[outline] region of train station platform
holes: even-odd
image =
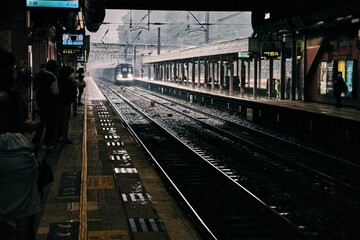
[[[37,217],[37,240],[74,239],[122,239],[154,240],[165,239],[201,239],[189,220],[175,201],[155,171],[133,139],[121,123],[92,79],[87,77],[86,93],[83,98],[86,103],[78,108],[78,115],[72,117],[70,121],[69,138],[74,144],[57,144],[53,150],[40,150],[39,155],[40,159],[47,161],[52,167],[54,174],[54,181],[46,186],[40,213]]]
[[[136,79],[135,84],[142,88],[191,102],[233,113],[246,120],[262,127],[276,131],[287,136],[296,138],[308,146],[318,148],[322,145],[329,149],[333,149],[333,153],[340,158],[355,159],[359,159],[360,155],[358,148],[360,141],[360,109],[344,106],[341,108],[335,108],[335,105],[310,102],[306,102],[298,100],[285,100],[263,97],[256,97],[252,94],[218,89],[212,89],[208,87],[187,85],[174,82],[169,82],[156,80],[140,79]]]
[[[360,142],[360,109],[344,106],[341,108],[335,108],[335,105],[310,102],[306,102],[298,100],[281,100],[276,98],[256,97],[252,94],[233,91],[223,90],[200,86],[193,86],[188,84],[155,80],[140,79],[136,79],[135,84],[143,88],[163,94],[176,97],[193,103],[197,103],[211,107],[218,108],[238,114],[243,118],[258,125],[300,138],[307,142],[320,142],[333,145],[335,149],[340,147],[345,152],[354,152]]]
[[[236,91],[231,91],[217,88],[213,89],[209,87],[199,86],[193,86],[189,84],[181,84],[173,82],[165,81],[154,80],[150,80],[142,78],[137,80],[139,81],[151,84],[155,84],[186,90],[190,90],[196,93],[204,93],[216,96],[220,96],[224,98],[241,100],[254,103],[265,104],[270,106],[274,106],[308,112],[342,118],[360,122],[360,109],[352,107],[343,106],[342,108],[335,108],[335,105],[312,102],[306,102],[299,100],[280,100],[280,98],[271,98],[263,96],[255,96],[251,93],[247,93]]]

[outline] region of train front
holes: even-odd
[[[131,64],[125,63],[121,63],[123,64],[118,64],[116,68],[116,84],[120,84],[122,85],[129,84],[129,85],[133,83],[134,78],[133,71],[133,67]]]

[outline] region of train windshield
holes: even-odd
[[[129,67],[122,67],[121,70],[124,74],[125,73],[130,72],[128,68]]]
[[[125,67],[119,67],[121,68],[117,70],[120,71],[122,73],[127,73],[132,74],[133,70],[132,71],[132,67],[128,66],[123,66]]]

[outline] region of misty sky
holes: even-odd
[[[116,30],[119,24],[123,24],[121,22],[122,17],[129,11],[127,10],[112,10],[106,9],[106,13],[105,17],[104,22],[96,33],[94,33],[87,31],[86,34],[91,36],[90,37],[90,42],[100,43],[102,39],[105,42],[117,42],[118,40],[117,32]],[[105,32],[109,29],[108,33],[105,36]]]
[[[100,27],[97,32],[94,33],[87,31],[86,34],[90,35],[90,42],[95,43],[114,43],[119,42],[118,33],[118,29],[119,25],[131,24],[131,19],[124,19],[124,22],[122,22],[122,18],[127,14],[128,14],[130,10],[106,9],[106,14],[103,23]],[[235,12],[233,13],[228,13],[231,15],[221,17],[220,19],[215,20],[215,24],[226,23],[227,19],[238,16],[240,12]],[[243,22],[239,22],[239,28],[243,27],[247,28],[251,27],[250,20]],[[180,19],[179,26],[184,27],[186,23],[187,19]],[[153,12],[154,16],[150,16],[156,19],[156,12]],[[191,21],[194,22],[195,16],[194,19],[189,14]],[[146,19],[136,19],[141,21],[146,22]],[[136,13],[135,15],[133,11],[132,16],[134,22],[134,15],[136,17]],[[143,14],[146,16],[147,11]],[[238,31],[236,28],[232,30]]]

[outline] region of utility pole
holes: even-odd
[[[206,11],[205,14],[205,37],[204,42],[205,44],[209,43],[209,11]]]
[[[158,56],[160,53],[161,42],[160,35],[160,26],[158,29],[158,44],[157,48],[158,46],[157,51]]]

